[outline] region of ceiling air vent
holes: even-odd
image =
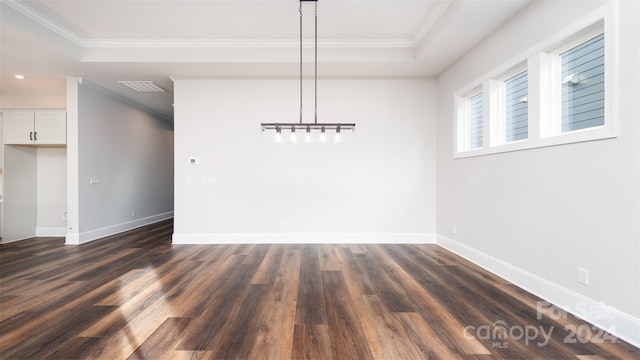
[[[118,83],[131,89],[137,92],[144,93],[163,93],[168,91],[157,85],[152,81],[118,81]]]

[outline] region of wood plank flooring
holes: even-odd
[[[622,341],[614,341],[595,328],[570,316],[559,318],[552,307],[543,307],[544,317],[537,319],[539,299],[436,245],[171,245],[172,223],[167,221],[80,246],[65,246],[61,238],[33,239],[0,246],[0,359],[446,359],[639,359],[640,350]],[[582,337],[572,335],[572,329],[582,329]]]

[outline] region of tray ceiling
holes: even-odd
[[[44,87],[54,83],[63,84],[66,76],[82,77],[172,118],[171,93],[152,97],[129,93],[116,81],[131,80],[152,80],[164,88],[172,90],[171,77],[205,78],[216,77],[294,77],[298,76],[299,36],[298,0],[263,1],[217,1],[213,0],[127,1],[110,0],[34,1],[5,0],[1,4],[1,73],[2,91],[10,91],[20,88],[24,91],[40,82]],[[326,77],[419,77],[436,76],[526,5],[528,0],[322,0],[318,2],[319,12],[319,75]],[[312,49],[313,3],[303,3],[305,18],[305,48]],[[17,82],[12,76],[17,72],[27,74],[29,82]],[[306,51],[304,61],[312,61],[312,51]]]

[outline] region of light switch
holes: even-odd
[[[97,177],[90,177],[90,185],[97,185],[101,184],[101,178]]]
[[[199,163],[199,158],[195,157],[191,157],[190,159],[189,157],[189,164],[192,165],[198,165]]]

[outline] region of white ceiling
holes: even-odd
[[[299,2],[295,0],[222,1],[212,0],[123,1],[119,0],[36,0],[32,1],[4,0],[0,5],[1,25],[0,90],[27,92],[31,89],[59,87],[63,91],[66,76],[81,77],[172,118],[172,94],[138,94],[118,84],[116,80],[152,80],[166,89],[174,89],[170,78],[263,77],[297,77],[299,69]],[[436,76],[525,6],[531,0],[319,0],[318,5],[318,71],[320,77],[413,77]],[[303,2],[305,61],[313,65],[313,2]],[[27,74],[28,80],[18,81],[12,76],[16,73]],[[314,67],[306,66],[309,75]]]

